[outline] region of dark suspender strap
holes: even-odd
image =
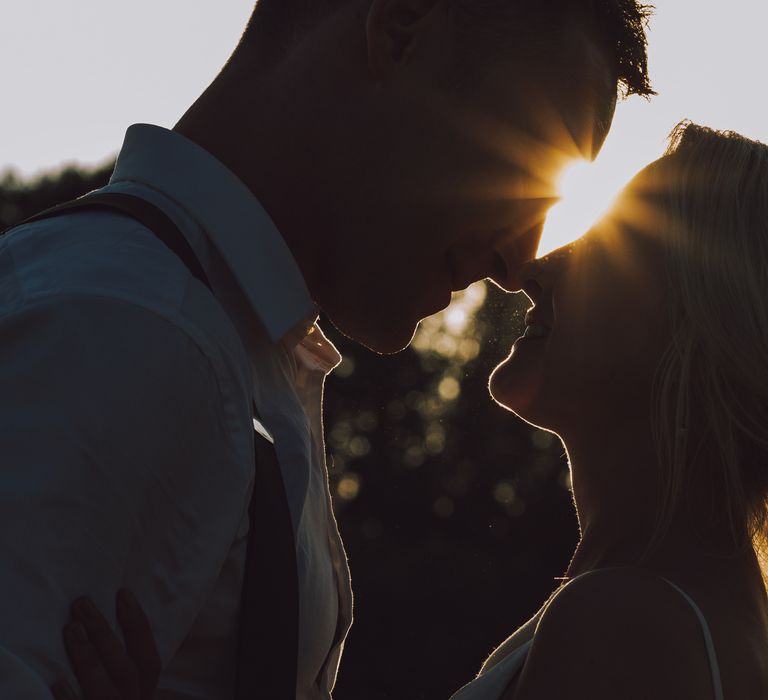
[[[241,618],[235,700],[295,700],[298,656],[299,614],[299,597],[297,564],[293,525],[282,476],[274,446],[257,432],[255,436],[256,471],[254,489],[249,508],[250,531],[241,604]]]
[[[171,250],[183,261],[193,275],[210,289],[211,285],[197,257],[186,239],[172,220],[158,207],[139,197],[123,193],[105,192],[97,192],[48,209],[29,218],[13,227],[57,216],[69,212],[86,209],[96,209],[115,210],[136,220],[149,229]]]

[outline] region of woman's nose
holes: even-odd
[[[513,274],[515,291],[523,290],[530,297],[529,289],[540,295],[544,291],[550,290],[558,276],[565,266],[571,255],[573,244],[569,244],[541,258],[531,260],[519,266]]]
[[[511,291],[523,291],[535,301],[532,297],[532,293],[538,292],[539,294],[543,291],[542,276],[542,268],[540,259],[535,259],[522,264],[516,269],[512,275],[513,282]]]

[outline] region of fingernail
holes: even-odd
[[[121,589],[118,593],[118,603],[127,611],[137,610],[139,606],[135,597],[128,589]]]
[[[77,621],[69,624],[66,628],[67,633],[77,642],[83,644],[87,643],[89,640],[85,627],[81,622]]]
[[[76,601],[74,607],[77,615],[86,619],[94,619],[98,617],[98,613],[96,608],[92,601],[88,598],[81,598]]]
[[[62,698],[65,700],[77,700],[77,697],[73,689],[67,681],[59,681],[50,688],[56,698]]]

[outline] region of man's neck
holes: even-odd
[[[320,276],[317,269],[320,264],[318,227],[310,224],[313,219],[311,195],[297,197],[312,190],[302,178],[308,171],[302,160],[308,150],[299,144],[305,131],[297,121],[296,110],[285,109],[282,99],[270,88],[270,81],[256,79],[246,82],[238,76],[223,72],[209,87],[176,124],[173,130],[203,148],[231,170],[257,198],[277,227],[296,260],[313,297]]]

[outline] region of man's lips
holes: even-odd
[[[450,291],[459,291],[465,288],[461,286],[461,283],[458,270],[460,269],[455,250],[451,248],[446,251],[446,263],[449,275]]]
[[[433,285],[428,287],[422,299],[418,304],[417,311],[421,319],[438,313],[446,309],[452,301],[452,292],[442,285]]]

